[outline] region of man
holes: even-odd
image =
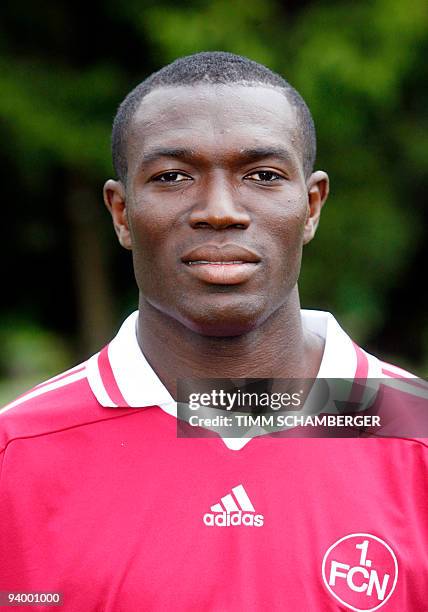
[[[316,138],[310,113],[299,94],[277,74],[247,59],[226,53],[203,53],[177,60],[140,84],[121,104],[113,128],[113,157],[117,179],[106,182],[103,193],[121,245],[132,251],[140,309],[128,318],[112,342],[82,365],[39,386],[5,408],[0,416],[1,482],[0,591],[61,593],[64,611],[205,610],[214,611],[259,610],[319,611],[353,609],[424,610],[428,593],[426,447],[423,441],[404,439],[297,439],[279,434],[235,437],[177,437],[176,403],[180,379],[220,379],[403,378],[407,395],[417,383],[400,369],[386,365],[356,346],[328,313],[301,311],[297,286],[303,245],[313,239],[328,192],[327,173],[313,170]]]

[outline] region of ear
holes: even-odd
[[[329,179],[327,174],[322,171],[317,171],[312,173],[307,182],[308,200],[308,213],[304,230],[304,245],[311,241],[315,234],[319,221],[322,208],[328,196],[329,190]]]
[[[110,179],[104,184],[103,194],[105,204],[112,216],[114,228],[118,237],[120,244],[127,249],[132,250],[132,241],[128,223],[125,193],[125,189],[122,182]]]

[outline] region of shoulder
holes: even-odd
[[[383,436],[417,440],[424,439],[424,445],[428,438],[428,382],[407,370],[373,355],[356,344],[340,326],[331,314],[311,310],[304,318],[312,330],[325,338],[324,354],[318,377],[346,381],[350,391],[345,401],[358,406],[360,411],[366,410],[381,417],[381,427],[375,433]]]
[[[105,410],[97,400],[88,381],[88,362],[84,362],[36,386],[2,408],[0,408],[0,452],[14,439],[30,438],[64,430],[108,417]]]
[[[428,381],[398,366],[383,361],[379,361],[380,367],[382,385],[389,394],[393,394],[404,401],[415,400],[416,398],[420,405],[424,407],[428,414]]]
[[[371,354],[354,344],[356,352],[361,362],[365,360],[366,364],[365,371],[368,385],[375,389],[381,388],[385,392],[391,393],[396,399],[408,399],[409,396],[428,399],[428,382],[424,379],[409,371],[399,366],[386,361]],[[364,383],[363,377],[361,377],[360,384]]]
[[[428,447],[428,382],[414,374],[398,366],[374,357],[366,353],[369,361],[373,364],[372,372],[377,373],[371,378],[367,378],[365,394],[369,398],[370,412],[379,418],[379,425],[374,434],[379,437],[400,439],[419,443],[426,451]]]

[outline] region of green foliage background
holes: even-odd
[[[2,301],[3,377],[26,375],[25,381],[58,371],[107,339],[121,318],[137,302],[128,258],[116,248],[106,214],[101,214],[101,185],[111,171],[109,144],[111,120],[120,101],[132,87],[156,69],[179,56],[203,50],[224,50],[246,55],[281,73],[303,94],[313,112],[318,134],[318,166],[329,172],[333,189],[316,239],[306,250],[301,285],[303,306],[331,309],[357,341],[424,376],[428,369],[428,323],[426,315],[427,208],[425,184],[428,173],[428,125],[427,100],[428,4],[422,0],[408,4],[395,0],[283,3],[278,0],[190,0],[186,2],[132,0],[118,3],[21,5],[6,9],[0,40],[0,102],[5,236],[2,245],[6,294]],[[35,345],[22,365],[22,343],[17,340],[29,333]],[[53,355],[51,360],[33,358],[40,351]],[[95,245],[82,251],[81,241]],[[83,230],[85,239],[75,239]],[[87,220],[82,230],[81,217]]]

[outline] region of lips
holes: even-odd
[[[208,244],[197,247],[186,254],[181,258],[183,262],[190,265],[199,264],[230,265],[245,263],[256,263],[260,262],[260,257],[255,253],[246,248],[231,244],[221,246],[211,245]]]
[[[206,283],[224,285],[233,285],[242,283],[248,280],[256,270],[260,262],[260,258],[256,253],[238,245],[229,244],[224,246],[210,245],[202,245],[190,251],[181,258],[186,265],[190,272],[200,280]]]

